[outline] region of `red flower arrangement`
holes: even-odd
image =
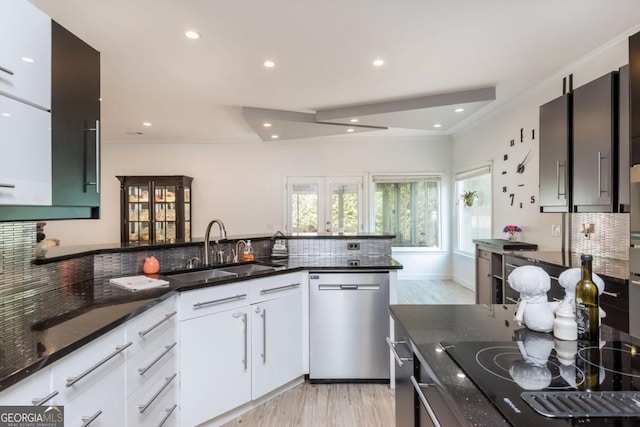
[[[515,225],[508,225],[504,227],[503,231],[504,233],[511,232],[522,232],[522,229],[519,227]]]

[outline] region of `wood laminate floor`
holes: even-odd
[[[312,427],[393,427],[395,423],[395,411],[394,394],[387,384],[317,384],[303,383],[227,423],[223,427],[291,427],[295,426]],[[463,286],[450,280],[398,280],[398,304],[475,304],[475,293]]]

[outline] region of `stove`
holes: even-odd
[[[634,393],[640,390],[640,349],[626,342],[618,341],[601,342],[599,346],[590,347],[579,342],[555,340],[552,335],[525,330],[516,331],[516,341],[498,342],[459,342],[455,343],[441,342],[440,344],[466,375],[486,396],[513,426],[574,426],[578,425],[593,426],[640,426],[640,391],[636,397]],[[563,413],[535,410],[536,401],[544,407],[549,405],[544,399],[563,399],[567,396],[576,397],[577,391],[589,391],[594,392],[581,395],[591,398],[597,408],[610,410],[601,412],[593,411],[577,400],[578,411]],[[623,395],[630,399],[631,407],[612,418],[610,405],[603,406],[594,400],[606,394],[606,398]]]

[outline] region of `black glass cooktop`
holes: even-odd
[[[518,336],[519,341],[497,342],[461,342],[453,343],[441,342],[442,346],[464,372],[491,401],[512,425],[519,426],[640,426],[640,417],[605,418],[601,417],[549,418],[537,413],[521,398],[521,393],[536,391],[556,392],[563,391],[640,391],[640,350],[626,342],[615,341],[601,342],[599,346],[590,347],[578,342],[555,340],[551,334],[526,331]]]

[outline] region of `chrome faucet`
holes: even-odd
[[[226,229],[222,221],[218,219],[213,219],[208,225],[206,229],[204,240],[204,265],[207,266],[209,265],[209,245],[211,228],[214,223],[218,224],[220,232],[219,240],[226,239],[227,237]]]

